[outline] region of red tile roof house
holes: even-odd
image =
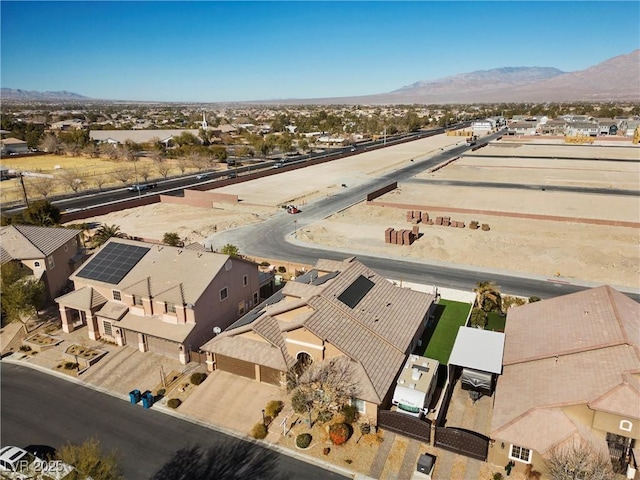
[[[80,240],[81,231],[72,229],[45,227],[26,225],[11,225],[0,228],[0,260],[2,264],[13,261],[19,262],[31,271],[34,278],[44,281],[48,298],[53,299],[67,287],[70,275],[84,259],[83,249]]]
[[[68,332],[78,326],[86,325],[91,340],[103,339],[121,345],[131,345],[143,351],[150,351],[177,358],[183,363],[190,361],[190,352],[197,352],[200,346],[214,336],[214,327],[223,330],[259,302],[260,283],[257,263],[217,253],[112,238],[79,269],[71,277],[75,285],[75,291],[56,299],[61,313],[63,329]]]
[[[602,286],[581,292],[509,309],[505,330],[504,368],[497,385],[491,428],[493,442],[488,461],[502,468],[510,461],[514,461],[516,471],[524,472],[529,463],[535,471],[546,473],[545,460],[555,448],[561,449],[580,442],[607,456],[624,456],[640,439],[640,304],[609,286]],[[612,464],[624,472],[627,467],[612,459]]]
[[[389,408],[397,379],[407,358],[416,346],[436,305],[433,295],[398,287],[361,263],[352,258],[344,261],[319,260],[311,271],[292,282],[202,347],[207,354],[209,370],[217,369],[278,386],[285,384],[286,372],[301,359],[310,359],[315,362],[338,358],[350,361],[359,392],[358,397],[351,400],[372,423],[376,424],[378,408]]]

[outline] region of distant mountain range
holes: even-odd
[[[533,102],[608,101],[640,101],[640,49],[628,54],[615,57],[581,71],[566,72],[550,67],[508,67],[464,73],[431,81],[419,81],[388,93],[361,96],[301,99],[286,99],[262,101],[236,102],[249,104],[403,104],[424,103],[429,104]],[[66,91],[47,92],[27,91],[18,89],[2,88],[0,98],[27,101],[41,100],[50,101],[89,100],[89,97]]]

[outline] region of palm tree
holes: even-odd
[[[489,281],[485,281],[483,282],[478,282],[474,291],[477,295],[477,304],[479,308],[486,312],[495,311],[502,311],[502,304],[500,291],[500,287],[495,284],[495,282]]]
[[[93,245],[97,247],[102,245],[107,242],[110,238],[115,237],[120,238],[124,237],[124,233],[120,232],[120,227],[116,225],[101,224],[101,225],[97,230],[92,239]]]

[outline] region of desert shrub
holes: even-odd
[[[284,407],[284,403],[281,401],[277,400],[273,400],[268,402],[265,408],[265,412],[268,417],[274,418],[281,412]]]
[[[286,273],[286,271],[287,271],[285,266],[279,266],[277,269],[279,273]]]
[[[31,351],[31,347],[27,345],[21,345],[19,348],[19,350],[23,352],[27,352]]]
[[[270,262],[266,261],[262,261],[259,265],[263,267],[269,267],[271,265]]]
[[[169,399],[167,403],[168,407],[173,408],[173,409],[178,408],[181,404],[182,403],[180,399],[176,398],[171,398],[173,399]]]
[[[80,366],[76,363],[72,362],[65,362],[63,366],[65,368],[63,369],[69,370],[76,369]]]
[[[157,393],[158,396],[164,396],[166,392],[166,389],[162,388],[163,389],[159,389]]]
[[[353,423],[358,420],[359,416],[358,408],[353,405],[346,405],[342,407],[341,412],[343,416],[346,423]]]
[[[299,414],[305,413],[308,411],[307,402],[306,398],[304,394],[297,389],[291,396],[291,401],[292,407],[295,412]]]
[[[296,438],[296,445],[300,448],[304,449],[308,448],[311,443],[312,439],[311,435],[307,433],[299,434]]]
[[[194,385],[199,385],[207,378],[207,374],[202,372],[196,372],[192,374],[190,378],[190,382]]]
[[[266,426],[261,422],[257,423],[256,423],[252,429],[251,434],[255,439],[264,439],[267,435],[268,432]]]
[[[499,472],[495,472],[492,477],[492,480],[503,480],[504,478],[503,474]]]
[[[325,423],[329,421],[333,418],[333,413],[328,410],[324,410],[319,412],[317,417],[317,421],[321,423]]]
[[[361,423],[359,426],[360,431],[362,435],[366,435],[370,433],[371,433],[371,425],[367,423]]]
[[[345,443],[351,437],[352,431],[349,425],[345,423],[337,423],[330,426],[329,433],[330,438],[332,442],[336,445],[340,445]]]
[[[541,301],[540,297],[534,296],[530,296],[528,300],[528,303],[533,303]]]
[[[353,462],[353,460],[349,459],[345,459],[345,462],[348,464],[352,464]]]

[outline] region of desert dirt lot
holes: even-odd
[[[640,254],[639,228],[505,217],[496,215],[447,212],[447,208],[464,208],[634,222],[640,222],[640,205],[636,197],[490,188],[460,187],[424,184],[429,178],[495,181],[494,172],[501,181],[513,183],[551,183],[555,185],[606,186],[638,190],[638,164],[634,162],[593,162],[581,160],[531,160],[531,156],[552,156],[582,159],[607,155],[613,158],[639,159],[640,149],[636,146],[617,147],[514,144],[502,141],[458,160],[432,174],[426,172],[403,184],[396,190],[378,198],[375,202],[408,203],[433,207],[427,210],[430,216],[447,215],[468,225],[471,220],[489,224],[491,231],[420,225],[421,238],[410,246],[384,244],[384,230],[389,227],[410,229],[404,209],[360,204],[298,231],[298,240],[346,250],[356,244],[361,252],[535,274],[541,276],[580,280],[639,288]],[[464,140],[459,137],[438,136],[266,178],[225,187],[216,191],[239,195],[243,201],[234,206],[221,206],[213,210],[172,205],[153,205],[86,220],[120,225],[123,232],[146,238],[161,238],[171,224],[171,230],[192,241],[201,240],[210,233],[238,225],[260,221],[276,211],[275,206],[292,201],[303,204],[329,195],[343,183],[353,185],[400,166],[411,160]],[[604,184],[593,172],[594,168],[608,170]],[[497,155],[502,158],[479,157],[479,155]]]

